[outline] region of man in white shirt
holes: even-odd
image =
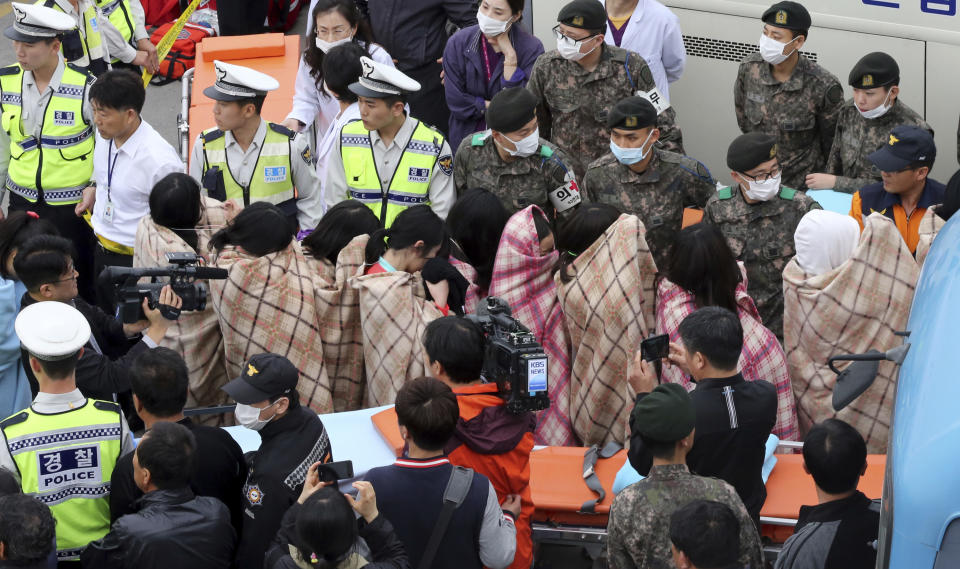
[[[108,71],[96,81],[89,90],[97,131],[94,155],[94,175],[95,185],[84,190],[83,201],[75,207],[78,215],[92,210],[92,225],[98,240],[95,256],[95,272],[98,276],[105,266],[132,266],[134,245],[137,227],[141,218],[149,213],[149,199],[152,188],[161,179],[171,173],[184,171],[183,164],[175,150],[140,115],[145,99],[145,89],[139,77],[128,71]],[[111,313],[110,291],[101,291],[98,285],[98,305]]]
[[[682,35],[677,16],[668,8],[656,0],[604,0],[608,18],[605,42],[638,53],[646,61],[652,72],[657,88],[663,96],[669,100],[669,84],[680,79],[685,66],[686,54]]]

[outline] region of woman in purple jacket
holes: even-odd
[[[485,130],[484,114],[491,98],[503,88],[525,86],[529,78],[534,62],[544,51],[541,41],[516,25],[522,16],[524,0],[481,0],[477,16],[478,24],[459,30],[448,41],[444,52],[443,63],[447,104],[450,110],[449,141],[451,148],[457,149],[462,140],[475,132]]]

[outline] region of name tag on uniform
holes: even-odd
[[[656,87],[655,87],[649,91],[638,90],[635,95],[646,99],[653,105],[656,110],[658,115],[663,113],[666,110],[670,108],[670,104],[666,97],[662,95]]]
[[[555,189],[549,193],[549,198],[551,203],[559,214],[574,207],[582,201],[579,187],[574,179],[568,179],[563,185]]]
[[[113,224],[114,214],[114,206],[111,201],[108,200],[105,205],[103,213],[103,218],[106,223]]]
[[[85,485],[98,484],[102,481],[101,475],[98,444],[37,453],[39,479],[38,484],[38,491],[44,492],[81,484]]]
[[[746,96],[748,100],[757,103],[765,103],[765,96],[761,93],[753,93],[747,92]]]
[[[89,21],[91,29],[94,33],[99,31],[98,18],[96,17],[91,17]]]
[[[264,167],[264,183],[273,183],[282,182],[287,179],[287,166],[279,166],[275,167]]]
[[[421,183],[425,183],[429,181],[430,174],[430,170],[425,168],[411,167],[410,166],[408,174],[408,181],[411,182]]]
[[[74,112],[72,111],[54,111],[54,124],[58,126],[75,126]]]

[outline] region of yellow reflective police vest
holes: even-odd
[[[122,415],[118,404],[87,399],[83,406],[62,413],[40,414],[29,408],[6,419],[0,423],[10,453],[18,469],[23,492],[33,496],[48,506],[57,522],[56,537],[58,560],[75,560],[87,544],[106,535],[110,527],[109,499],[111,475],[122,450]]]
[[[45,110],[39,139],[24,131],[21,104],[22,100],[23,70],[18,64],[0,69],[0,107],[2,111],[2,128],[8,133],[10,140],[9,152],[10,156],[5,187],[31,202],[36,202],[42,196],[43,201],[52,205],[74,204],[80,201],[83,189],[88,185],[93,173],[94,138],[92,128],[83,115],[84,94],[93,80],[92,76],[68,64],[65,68],[57,91],[52,94]]]
[[[248,186],[244,187],[234,179],[227,162],[225,132],[215,128],[204,131],[201,136],[204,158],[203,173],[216,166],[222,173],[227,200],[242,200],[242,205],[247,206],[253,202],[261,201],[275,204],[279,204],[297,199],[298,193],[294,184],[291,160],[292,141],[296,133],[281,125],[267,122],[266,134],[251,177]]]
[[[349,197],[367,205],[378,217],[384,227],[389,228],[398,214],[409,207],[422,204],[430,205],[429,188],[435,165],[444,143],[444,136],[419,121],[410,140],[407,144],[391,179],[389,188],[382,188],[373,154],[370,134],[359,119],[349,123],[342,128],[340,138],[340,147]]]
[[[125,41],[135,47],[133,40],[135,30],[135,26],[129,2],[129,0],[97,0],[97,4],[103,16],[108,19],[113,26],[119,31]],[[111,57],[111,62],[115,63],[119,60],[115,57]]]
[[[100,13],[96,4],[91,1],[86,6],[82,15],[84,26],[79,34],[84,56],[69,61],[77,66],[88,69],[92,73],[97,76],[108,70],[100,27]],[[67,13],[55,0],[37,0],[36,4],[55,9],[62,12]]]

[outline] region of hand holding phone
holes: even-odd
[[[642,359],[648,362],[655,362],[669,357],[670,351],[670,343],[668,334],[660,334],[662,335],[651,336],[641,342],[641,349]]]

